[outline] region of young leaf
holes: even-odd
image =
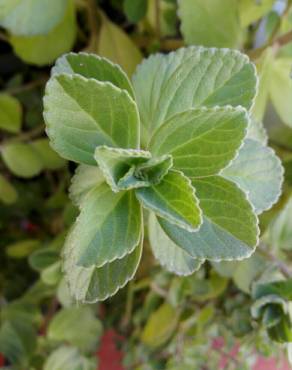
[[[75,15],[75,9],[73,0],[69,0],[65,2],[68,4],[66,12],[61,22],[56,25],[55,28],[51,29],[49,33],[40,35],[30,36],[20,36],[12,34],[9,38],[9,40],[16,54],[27,63],[41,66],[53,63],[60,55],[70,51],[75,41],[77,31]],[[45,15],[47,13],[42,10]],[[51,5],[48,5],[51,10]],[[49,2],[51,0],[44,0]],[[39,0],[33,0],[36,2]]]
[[[19,132],[21,127],[22,113],[22,109],[20,104],[18,100],[12,96],[5,94],[0,94],[0,129],[4,130],[8,132],[15,133]]]
[[[115,24],[110,21],[104,14],[102,14],[101,25],[98,41],[97,53],[101,55],[122,66],[122,67],[129,76],[131,76],[135,69],[137,65],[141,62],[142,58],[142,54],[138,48],[125,32]]]
[[[160,54],[152,55],[139,66],[133,78],[133,83],[140,114],[143,131],[143,139],[146,145],[152,132],[164,122],[176,114],[190,109],[203,106],[208,107],[231,105],[235,107],[240,105],[248,109],[251,107],[256,93],[256,86],[257,80],[254,66],[245,55],[233,50],[196,47],[189,47],[180,49],[167,55]]]
[[[101,322],[95,317],[91,307],[82,306],[84,307],[72,307],[60,310],[54,317],[49,326],[47,335],[49,340],[53,341],[70,343],[71,345],[75,346],[81,350],[89,352],[95,350],[99,340],[102,330]]]
[[[118,192],[121,189],[118,185],[120,180],[127,174],[131,167],[140,163],[146,162],[151,157],[151,153],[146,151],[140,150],[131,149],[113,148],[103,145],[96,148],[94,155],[94,157],[99,167],[102,172],[105,179],[108,184],[114,192]]]
[[[246,134],[248,123],[248,117],[246,112],[243,108],[221,107],[208,109],[202,108],[196,109],[192,109],[174,116],[164,123],[156,132],[153,136],[149,145],[149,149],[153,155],[171,154],[173,158],[175,168],[183,171],[185,175],[191,178],[213,175],[218,173],[222,168],[226,167],[235,156]]]
[[[222,171],[221,175],[226,178],[238,184],[240,188],[246,192],[250,201],[254,207],[257,214],[259,214],[272,207],[272,205],[276,203],[281,193],[281,188],[283,180],[283,168],[280,160],[275,154],[273,150],[254,140],[246,139],[244,145],[240,150],[237,158],[227,168]]]
[[[137,108],[135,103],[127,92],[116,87],[110,83],[100,82],[93,79],[87,79],[77,74],[73,75],[61,74],[52,78],[47,85],[44,101],[44,115],[47,126],[47,133],[55,150],[64,158],[90,165],[96,165],[93,155],[96,147],[100,145],[116,146],[123,148],[131,148],[135,149],[139,147],[139,118]]]
[[[43,370],[95,370],[97,365],[96,364],[96,360],[93,358],[89,359],[81,355],[77,348],[63,345],[58,348],[51,353],[46,360],[44,366]]]
[[[10,32],[15,35],[23,36],[40,35],[46,35],[60,22],[64,15],[68,1],[69,0],[10,0],[7,2],[12,3],[6,6],[7,0],[0,0],[0,24]]]
[[[173,273],[184,276],[189,275],[198,270],[204,262],[193,258],[188,254],[180,247],[175,244],[165,233],[159,224],[154,213],[151,213],[149,220],[149,238],[152,250],[155,257],[164,268]]]
[[[71,185],[69,189],[69,196],[73,203],[80,208],[82,205],[84,199],[90,190],[97,187],[106,181],[105,180],[101,171],[98,167],[94,166],[83,165],[79,165],[76,170],[74,175],[71,180]]]
[[[150,183],[153,184],[158,184],[162,179],[169,171],[172,168],[173,164],[173,160],[171,155],[163,155],[160,157],[152,158],[146,162],[136,166],[136,176],[146,180]]]
[[[215,47],[213,46],[234,48],[238,46],[241,29],[239,23],[237,0],[181,0],[178,2],[179,8],[179,15],[181,22],[181,31],[187,44],[194,44]],[[224,20],[224,27],[221,26],[219,20]]]
[[[148,187],[141,188],[136,190],[136,196],[144,207],[152,211],[169,222],[191,232],[195,231],[201,226],[201,212],[194,188],[193,188],[189,179],[181,172],[173,170],[170,170],[166,176],[165,175],[159,184]]]
[[[2,157],[4,162],[11,172],[17,176],[25,178],[29,178],[38,175],[41,171],[43,167],[40,159],[38,154],[32,146],[31,144],[18,143],[17,142],[4,145],[2,149]]]
[[[86,303],[92,303],[104,300],[113,295],[120,289],[124,287],[128,281],[132,279],[136,271],[139,264],[142,252],[142,237],[140,244],[129,254],[120,259],[117,259],[100,267],[92,266],[88,268],[81,267],[77,263],[78,257],[71,241],[72,233],[69,236],[65,245],[64,254],[64,264],[63,266],[67,283],[68,283],[70,292],[74,299]]]
[[[73,53],[65,54],[57,60],[55,65],[52,70],[52,75],[63,74],[61,73],[72,74],[78,74],[86,78],[93,78],[99,81],[110,82],[117,87],[126,90],[134,99],[134,94],[133,89],[129,80],[125,73],[118,64],[113,63],[109,60],[105,58],[102,58],[94,54],[88,54],[83,52],[77,53],[79,54]]]
[[[271,99],[276,110],[283,122],[289,126],[292,126],[292,103],[291,105],[292,97],[292,81],[291,74],[292,58],[286,57],[288,58],[279,58],[275,60],[272,66],[272,70],[270,78],[270,93]]]
[[[120,192],[115,195],[106,184],[102,184],[92,190],[84,200],[79,217],[70,233],[67,243],[71,243],[76,252],[77,259],[76,263],[81,266],[88,267],[95,265],[99,267],[118,258],[121,258],[133,251],[138,244],[141,237],[142,216],[140,206],[133,192]]]
[[[3,203],[8,205],[12,204],[17,200],[18,194],[16,190],[11,183],[7,181],[5,177],[0,174],[0,199]]]
[[[197,179],[192,181],[203,212],[203,224],[197,232],[191,233],[171,224],[162,218],[158,220],[166,233],[175,243],[186,251],[191,257],[201,259],[206,259],[214,261],[227,260],[238,260],[249,257],[253,253],[258,242],[258,237],[259,231],[257,218],[254,213],[252,207],[246,198],[246,195],[233,183],[219,176],[215,176],[202,179]]]

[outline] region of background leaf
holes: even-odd
[[[0,94],[0,129],[7,131],[7,132],[16,133],[20,131],[22,118],[22,109],[20,104],[18,100],[12,96],[5,94]]]

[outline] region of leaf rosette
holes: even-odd
[[[278,199],[282,178],[282,169],[278,158],[260,142],[247,135],[251,121],[250,114],[257,88],[257,79],[254,66],[243,54],[233,50],[196,47],[187,47],[167,55],[157,54],[149,57],[137,69],[131,82],[119,66],[104,58],[84,53],[64,55],[57,61],[47,86],[44,101],[44,115],[52,147],[63,157],[80,164],[73,177],[70,192],[71,199],[80,208],[80,213],[66,240],[63,255],[64,272],[72,294],[79,301],[94,302],[111,296],[134,276],[141,258],[145,223],[148,227],[149,240],[155,256],[165,268],[179,275],[188,275],[197,270],[204,261],[241,260],[252,255],[258,242],[259,231],[257,214],[269,208]],[[269,183],[261,181],[261,166],[272,169]]]

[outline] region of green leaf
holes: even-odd
[[[72,307],[60,310],[54,317],[48,328],[48,339],[53,341],[62,342],[66,342],[84,351],[92,351],[96,349],[102,330],[101,322],[95,317],[91,307],[82,306],[84,307]]]
[[[77,250],[73,248],[72,237],[72,232],[68,237],[64,251],[64,263],[63,267],[66,280],[69,286],[70,293],[74,298],[76,300],[85,303],[92,303],[104,300],[113,295],[120,289],[126,285],[128,281],[132,279],[138,267],[140,261],[142,250],[142,237],[140,243],[134,250],[134,251],[120,259],[117,259],[98,268],[94,266],[87,268],[82,267],[77,265],[78,259]]]
[[[0,174],[0,200],[5,204],[9,205],[15,203],[18,197],[18,194],[16,190],[11,183],[7,181],[5,177]]]
[[[267,242],[275,248],[275,250],[279,249],[283,249],[289,251],[292,249],[292,216],[291,218],[292,210],[292,198],[289,198],[285,206],[276,216],[272,222],[269,226],[264,237]]]
[[[214,261],[227,260],[238,260],[250,257],[258,243],[258,237],[259,231],[257,218],[253,211],[252,207],[246,198],[246,195],[233,183],[221,177],[216,176],[198,179],[192,181],[203,212],[203,223],[198,232],[190,233],[180,228],[169,223],[162,218],[158,220],[166,233],[175,243],[186,251],[191,257],[201,259],[206,259]]]
[[[141,237],[142,216],[140,205],[132,191],[126,192],[113,193],[106,184],[102,184],[90,192],[84,201],[80,214],[67,240],[67,243],[72,243],[72,248],[76,249],[76,254],[78,257],[77,264],[86,267],[95,266],[100,267],[105,264],[132,252],[139,242]]]
[[[141,335],[141,341],[148,346],[153,348],[158,347],[165,343],[171,336],[173,334],[178,323],[178,314],[174,308],[168,303],[163,303],[157,310],[152,313],[147,322],[145,326]]]
[[[171,155],[162,155],[164,156],[149,159],[147,162],[140,164],[136,166],[136,175],[137,177],[145,180],[152,184],[157,184],[160,182],[173,166],[173,159]]]
[[[62,168],[66,163],[66,161],[59,156],[50,146],[49,141],[48,139],[42,138],[44,139],[39,139],[32,142],[31,144],[38,154],[43,166],[43,168],[51,170],[54,170]]]
[[[132,22],[136,23],[142,19],[146,14],[147,10],[147,0],[124,0],[123,6],[124,12],[126,15],[129,21]]]
[[[79,352],[77,348],[68,346],[61,346],[52,352],[48,357],[44,365],[44,370],[95,370],[97,365],[96,364],[96,360],[92,358],[90,359],[82,356]]]
[[[141,62],[142,58],[142,54],[138,48],[125,32],[115,24],[110,21],[103,13],[101,21],[101,26],[98,39],[97,54],[98,54],[109,59],[113,62],[119,64],[125,71],[130,77],[135,69],[137,65]]]
[[[244,144],[240,150],[238,156],[221,174],[224,177],[236,183],[242,190],[246,192],[251,203],[254,207],[257,214],[259,214],[273,206],[278,200],[281,193],[281,189],[283,181],[283,168],[279,159],[271,148],[269,148],[254,140],[246,139]]]
[[[120,189],[119,184],[119,180],[123,178],[127,174],[131,167],[147,161],[151,157],[151,153],[146,151],[140,150],[131,149],[113,148],[104,145],[96,148],[94,155],[94,157],[99,167],[102,172],[105,179],[108,184],[114,192],[118,192]]]
[[[41,271],[41,280],[47,285],[52,286],[56,286],[60,281],[62,277],[61,266],[61,262],[59,261],[57,261],[47,267]]]
[[[248,130],[246,138],[258,141],[264,145],[265,146],[267,146],[268,140],[268,138],[266,130],[262,122],[254,120],[255,119],[251,118],[249,123]]]
[[[292,301],[292,278],[290,278],[286,280],[282,280],[274,281],[266,283],[260,282],[256,284],[255,283],[253,287],[252,294],[254,299],[258,299],[267,295],[276,295],[288,301]]]
[[[69,189],[69,194],[70,198],[76,206],[80,207],[89,191],[105,182],[105,180],[101,171],[98,167],[85,165],[82,164],[78,166],[76,170],[74,175],[71,180],[71,185]]]
[[[192,187],[191,182],[181,171],[170,170],[167,175],[163,178],[159,184],[148,187],[141,188],[136,190],[136,195],[137,197],[145,208],[155,212],[155,213],[169,222],[191,232],[195,231],[201,226],[201,212],[195,192],[195,189]]]
[[[143,140],[146,145],[154,130],[167,120],[176,114],[183,112],[192,108],[222,106],[230,105],[235,107],[240,105],[248,109],[251,107],[256,93],[256,86],[257,80],[254,66],[245,55],[233,50],[196,47],[189,47],[180,49],[167,55],[160,54],[152,55],[139,66],[133,78],[133,83],[140,114],[143,131]]]
[[[1,152],[3,160],[6,165],[13,174],[20,177],[27,178],[33,177],[37,175],[41,172],[42,168],[42,163],[40,159],[38,154],[32,145],[28,144],[20,143],[15,142],[4,145]]]
[[[59,56],[71,50],[75,41],[77,30],[73,0],[67,0],[68,6],[64,17],[48,34],[32,36],[18,36],[13,34],[9,37],[9,41],[13,47],[14,51],[21,59],[27,63],[42,66],[53,63]],[[47,13],[42,10],[43,14]],[[53,9],[50,4],[50,9]],[[44,0],[47,1],[51,0]]]
[[[100,82],[93,79],[87,79],[78,75],[71,75],[62,74],[52,78],[47,85],[44,101],[44,115],[47,126],[47,133],[51,140],[51,144],[56,151],[64,158],[90,165],[96,165],[93,155],[96,147],[100,145],[116,146],[123,148],[131,148],[135,149],[139,147],[139,118],[137,108],[135,103],[127,92],[116,87],[110,83]]]
[[[286,57],[288,58],[277,58],[272,65],[272,69],[270,79],[270,94],[272,102],[277,112],[284,123],[291,127],[292,127],[292,107],[291,103],[292,99],[292,80],[291,76],[292,58]]]
[[[86,78],[93,78],[99,81],[110,82],[117,87],[125,90],[129,93],[132,98],[134,98],[134,94],[132,86],[127,76],[118,64],[114,64],[109,60],[105,58],[102,58],[94,54],[90,54],[82,52],[78,53],[72,53],[66,54],[61,57],[57,60],[55,65],[52,70],[52,75],[55,75],[64,73],[72,75],[73,74],[78,74]]]
[[[20,104],[18,100],[12,96],[5,94],[0,94],[0,129],[4,130],[11,133],[16,133],[20,131],[22,118],[22,109]]]
[[[59,257],[59,253],[55,249],[47,247],[48,248],[42,248],[38,249],[32,253],[29,257],[29,263],[32,268],[37,271],[41,271],[46,268],[58,261]]]
[[[198,260],[191,257],[180,247],[175,244],[165,233],[159,224],[156,218],[154,213],[151,213],[149,220],[149,237],[150,243],[153,253],[155,257],[164,268],[173,273],[184,276],[189,275],[198,270],[202,266],[203,261]]]
[[[26,257],[31,254],[34,250],[39,248],[40,246],[40,241],[36,239],[26,239],[28,240],[19,241],[15,243],[7,245],[6,248],[6,254],[11,257],[14,258],[22,258]]]
[[[240,20],[242,27],[246,27],[252,23],[256,21],[267,13],[272,9],[274,2],[274,0],[263,0],[259,1],[253,0],[239,0],[239,8]]]
[[[178,12],[181,23],[181,32],[187,44],[194,44],[215,47],[213,46],[234,48],[238,46],[241,29],[239,23],[237,0],[181,0],[178,2],[179,8]],[[224,25],[223,27],[219,20],[224,20]]]
[[[240,108],[225,107],[221,108],[216,108],[207,109],[203,108],[196,109],[192,109],[174,116],[168,120],[156,131],[151,140],[149,146],[152,155],[171,154],[173,158],[174,168],[181,170],[187,176],[191,178],[206,176],[217,174],[222,168],[226,167],[235,156],[246,134],[248,123],[248,117],[246,111]]]
[[[7,1],[12,3],[6,6],[7,0],[1,0],[0,1],[0,24],[10,32],[15,35],[20,35],[24,36],[46,34],[60,22],[64,15],[68,1],[69,0],[9,0]]]

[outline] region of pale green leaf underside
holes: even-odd
[[[141,227],[142,221],[141,208],[133,192],[127,192],[113,193],[107,184],[101,184],[90,191],[82,203],[81,212],[77,219],[68,239],[72,244],[72,248],[76,249],[77,262],[80,266],[89,267],[93,265],[99,267],[118,258],[121,258],[132,251],[137,245],[141,236]]]
[[[223,47],[229,47],[234,48],[238,46],[239,39],[241,31],[239,24],[238,7],[238,0],[195,0],[179,0],[178,3],[179,7],[178,14],[181,21],[181,30],[184,40],[187,44]],[[223,20],[224,18],[224,27],[219,20]]]
[[[121,190],[119,186],[119,180],[127,174],[131,167],[147,161],[147,160],[151,158],[151,153],[146,151],[140,150],[130,149],[114,148],[108,147],[103,145],[96,148],[94,155],[94,157],[108,184],[115,193]]]
[[[18,100],[12,96],[5,94],[0,94],[0,128],[8,132],[15,133],[20,131],[22,116],[22,109],[20,104]]]
[[[171,155],[162,155],[162,156],[149,159],[148,161],[137,166],[136,170],[137,176],[141,176],[142,179],[144,179],[152,184],[158,184],[161,180],[168,172],[172,167],[173,165],[173,159]]]
[[[222,168],[226,167],[235,156],[246,134],[248,123],[248,117],[246,111],[242,108],[234,108],[229,106],[220,108],[219,107],[207,109],[205,108],[192,109],[174,116],[162,125],[156,132],[152,138],[149,145],[149,149],[153,155],[171,154],[174,162],[174,168],[181,170],[187,176],[191,178],[214,175],[218,173]]]
[[[181,248],[174,243],[165,233],[159,224],[154,213],[151,213],[149,220],[149,237],[150,243],[154,256],[165,269],[178,275],[186,276],[191,274],[199,269],[203,262],[204,261],[198,260],[193,258],[188,254]]]
[[[82,164],[78,166],[76,170],[74,175],[71,180],[71,184],[69,190],[69,194],[70,198],[75,205],[79,207],[82,205],[83,201],[90,190],[97,187],[101,184],[105,182],[105,180],[101,171],[97,166],[90,166]]]
[[[51,78],[46,88],[46,94],[44,100],[44,115],[47,126],[47,133],[55,150],[64,158],[90,165],[96,165],[93,155],[96,147],[100,145],[105,145],[124,148],[131,148],[135,149],[139,147],[139,117],[136,105],[128,93],[124,90],[119,89],[110,83],[100,82],[93,79],[86,79],[79,75],[72,75],[62,74]]]
[[[134,99],[134,94],[133,89],[129,80],[125,73],[118,64],[114,64],[109,60],[105,58],[102,58],[97,55],[82,52],[78,53],[69,53],[59,58],[56,63],[52,70],[52,75],[63,74],[61,73],[72,74],[78,74],[86,78],[91,78],[95,79],[99,81],[110,82],[117,87],[126,90]]]
[[[45,35],[61,21],[64,15],[68,0],[0,0],[0,24],[10,32],[15,35],[29,36],[34,35]],[[8,5],[4,3],[7,2],[12,3]]]
[[[242,106],[249,109],[253,102],[256,92],[256,86],[257,80],[254,66],[246,56],[235,50],[195,47],[189,47],[180,49],[167,55],[160,54],[152,55],[139,66],[133,78],[133,84],[138,105],[143,129],[143,136],[142,140],[146,145],[154,129],[158,127],[169,118],[178,113],[194,108],[203,106],[208,107],[232,105],[230,106]]]
[[[141,188],[136,190],[136,196],[144,207],[154,212],[158,215],[164,218],[171,223],[187,230],[191,232],[197,230],[201,224],[201,212],[195,190],[192,186],[190,181],[183,173],[174,170],[170,170],[160,183],[149,187]]]
[[[281,188],[283,180],[283,168],[279,159],[271,148],[266,147],[259,142],[251,139],[246,139],[242,148],[240,149],[238,157],[234,160],[228,168],[224,169],[221,175],[230,180],[238,184],[241,189],[246,192],[250,201],[254,207],[257,214],[259,214],[268,209],[275,203],[276,203],[281,193]]]
[[[190,256],[200,259],[206,259],[215,261],[226,260],[238,260],[249,257],[253,253],[258,242],[258,237],[259,231],[257,218],[253,211],[252,207],[248,201],[245,194],[233,183],[219,176],[215,176],[206,178],[193,180],[192,183],[196,190],[196,194],[200,202],[200,207],[203,212],[203,224],[197,232],[191,233],[169,223],[162,218],[158,220],[166,233],[175,243],[186,251]]]
[[[75,9],[74,0],[68,0],[68,4],[66,12],[61,21],[52,29],[46,34],[27,36],[16,35],[12,34],[9,38],[9,41],[13,48],[16,55],[18,56],[27,63],[42,66],[53,63],[59,56],[70,51],[74,44],[77,32]]]
[[[122,258],[106,264],[99,268],[94,266],[87,268],[76,265],[78,258],[76,254],[76,250],[72,248],[72,244],[69,236],[64,251],[64,261],[63,268],[65,273],[65,277],[68,284],[71,295],[78,301],[86,303],[92,303],[104,300],[113,295],[120,289],[125,286],[128,281],[132,279],[136,271],[140,261],[142,250],[142,237],[140,244],[135,248],[133,252],[127,255]]]

